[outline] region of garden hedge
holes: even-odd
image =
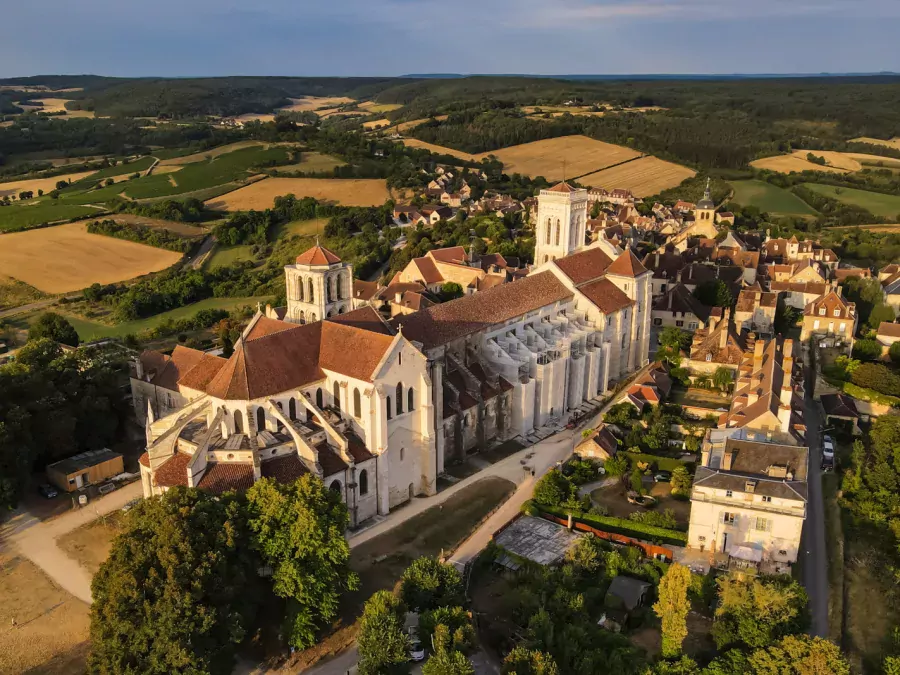
[[[687,533],[644,524],[636,521],[608,516],[601,516],[587,513],[573,514],[574,520],[593,526],[600,530],[650,541],[679,546],[686,546],[688,540]],[[564,519],[568,517],[568,513],[562,509],[552,508],[532,503],[532,507],[547,513]]]

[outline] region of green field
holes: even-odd
[[[312,219],[306,220],[293,221],[279,226],[275,238],[297,235],[304,236],[317,234],[327,223],[327,219],[323,220]]]
[[[290,174],[295,172],[312,173],[322,173],[332,171],[335,167],[344,166],[345,162],[337,158],[317,152],[304,152],[301,153],[300,162],[292,164],[276,167],[277,171]]]
[[[776,214],[807,216],[816,215],[816,211],[794,194],[781,188],[759,180],[730,181],[730,185],[734,188],[733,201],[743,206],[754,206],[765,212]]]
[[[151,175],[129,182],[126,189],[127,196],[136,199],[143,199],[182,194],[219,186],[248,176],[248,170],[254,167],[262,167],[287,162],[288,152],[282,147],[265,148],[259,147],[250,147],[221,155],[210,160],[188,164],[180,171],[170,174]]]
[[[93,184],[76,183],[60,192],[58,203],[82,205],[85,204],[101,204],[119,197],[129,183],[129,181],[116,183],[114,185],[99,187],[93,189]]]
[[[41,224],[70,219],[95,214],[97,210],[90,207],[65,203],[59,203],[49,200],[45,200],[35,204],[6,206],[0,208],[0,232],[36,226]]]
[[[85,181],[92,182],[106,178],[132,174],[136,172],[144,172],[154,163],[155,158],[149,157],[142,157],[127,163],[120,161],[116,166],[112,166],[102,169],[93,175],[85,179]]]
[[[803,186],[822,195],[847,204],[861,207],[876,215],[892,219],[900,219],[900,196],[891,195],[868,191],[828,185],[811,183],[804,183]]]
[[[65,316],[77,331],[82,341],[87,341],[113,337],[123,337],[129,334],[137,334],[146,329],[153,328],[158,326],[169,320],[175,321],[193,316],[200,310],[209,309],[218,309],[231,310],[245,306],[255,307],[258,301],[264,305],[272,300],[271,295],[261,297],[237,298],[212,298],[166,312],[144,319],[126,322],[111,326],[77,317],[56,309],[52,310]],[[36,313],[16,323],[29,325],[43,313]]]
[[[206,269],[214,269],[229,266],[237,262],[254,260],[251,252],[252,246],[248,245],[240,245],[229,247],[222,247],[217,245],[215,249],[206,261],[204,265]]]

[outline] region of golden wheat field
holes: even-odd
[[[851,139],[852,141],[884,146],[895,149],[900,149],[900,137],[894,137],[888,140],[879,139],[870,137],[860,137],[858,138]]]
[[[391,130],[401,134],[410,129],[429,121],[430,118],[422,118],[399,123],[395,126],[391,128]],[[438,115],[433,118],[438,121],[443,121],[447,119],[449,115]]]
[[[406,146],[411,147],[425,149],[437,154],[441,154],[450,155],[468,161],[480,161],[480,156],[467,153],[450,148],[429,143],[412,138],[407,138],[402,141]]]
[[[276,115],[272,114],[248,113],[235,117],[235,120],[242,123],[256,122],[266,123],[274,121]]]
[[[505,174],[519,173],[533,177],[541,175],[550,181],[560,180],[564,177],[576,177],[585,175],[633,158],[640,157],[641,153],[625,147],[599,141],[580,135],[572,135],[532,142],[506,148],[482,155],[493,154],[503,163]]]
[[[310,111],[314,111],[318,109],[334,107],[354,102],[354,99],[346,97],[316,97],[308,96],[299,98],[291,98],[292,103],[288,106],[281,107],[277,110],[299,112]]]
[[[179,261],[181,254],[116,238],[87,233],[85,221],[20,232],[0,235],[0,268],[5,274],[29,284],[44,292],[53,294],[75,291],[96,283],[107,284],[122,281],[164,269]]]
[[[275,197],[288,194],[292,194],[299,198],[309,196],[319,200],[335,202],[347,206],[380,206],[390,197],[385,179],[327,179],[305,178],[267,178],[207,201],[206,205],[211,209],[234,211],[255,209],[262,210],[273,207]]]
[[[162,160],[158,164],[154,172],[158,171],[159,167],[168,166],[178,166],[206,160],[208,158],[213,158],[241,149],[260,146],[269,144],[258,141],[241,141],[185,156]]]
[[[676,186],[686,179],[697,174],[692,169],[651,156],[646,156],[620,165],[590,174],[579,179],[580,183],[594,187],[601,187],[608,190],[617,189],[629,189],[638,197],[645,197]]]
[[[381,127],[384,128],[389,127],[391,123],[389,119],[384,118],[375,120],[368,121],[363,123],[363,127],[368,130],[370,130]]]
[[[385,113],[393,111],[403,107],[401,104],[390,104],[378,103],[374,101],[366,101],[359,104],[359,108],[372,113]]]
[[[862,153],[829,151],[821,150],[795,150],[792,154],[766,158],[751,162],[751,166],[783,173],[798,172],[806,170],[844,173],[860,171],[864,166],[881,162],[888,165],[892,162],[891,158],[887,158],[877,155]],[[814,155],[825,159],[828,165],[824,166],[807,161],[807,156],[810,152]]]
[[[32,191],[37,198],[38,189],[47,192],[54,190],[57,183],[62,180],[74,182],[91,175],[96,171],[88,171],[86,172],[74,173],[57,176],[49,178],[31,179],[0,183],[0,198],[7,195],[16,195],[23,191]]]
[[[791,154],[764,158],[752,161],[750,165],[759,169],[763,169],[780,173],[788,173],[808,171],[819,171],[837,173],[847,173],[847,170],[831,166],[824,166],[816,164],[807,160],[804,153],[803,157]]]

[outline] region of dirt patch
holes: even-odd
[[[122,519],[127,515],[119,511],[115,511],[67,533],[57,539],[57,545],[71,558],[75,560],[93,576],[108,557],[111,550],[113,540],[122,530]]]
[[[9,195],[14,195],[17,197],[20,192],[25,191],[33,191],[35,199],[38,195],[38,189],[48,193],[56,188],[56,184],[60,181],[69,181],[73,183],[90,176],[97,172],[95,171],[85,171],[87,172],[72,173],[48,178],[30,179],[0,183],[0,198]]]
[[[686,179],[696,175],[695,170],[654,157],[648,156],[591,174],[578,179],[581,184],[613,190],[617,188],[630,190],[636,197],[645,197],[676,186]]]
[[[591,492],[590,496],[594,503],[606,508],[610,516],[621,518],[629,518],[632,513],[643,512],[648,510],[628,502],[626,496],[630,486],[618,481],[615,485],[599,488]],[[652,510],[660,513],[666,510],[672,510],[676,520],[680,525],[687,526],[690,518],[690,502],[675,499],[671,495],[671,485],[667,483],[658,483],[652,482],[652,478],[645,477],[644,486],[653,497],[657,498],[659,504]]]
[[[3,235],[0,250],[0,269],[10,276],[25,282],[46,293],[64,293],[82,289],[95,283],[107,284],[125,280],[164,269],[179,261],[182,256],[178,253],[115,238],[87,233],[84,221],[62,225]]]
[[[0,606],[0,674],[29,673],[52,675],[83,674],[88,648],[89,622],[89,606],[53,584],[34,564],[23,558],[0,557],[0,597],[4,598]]]
[[[349,206],[381,206],[390,196],[384,179],[326,179],[304,178],[268,178],[206,202],[206,206],[213,209],[232,211],[256,209],[263,210],[273,207],[275,197],[293,193],[298,198],[309,196],[324,201],[330,201]]]

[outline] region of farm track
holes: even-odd
[[[645,154],[642,154],[636,157],[629,158],[615,164],[610,165],[598,170],[593,170],[583,174],[569,178],[568,180],[575,181],[586,176],[603,171],[621,166],[649,156]]]

